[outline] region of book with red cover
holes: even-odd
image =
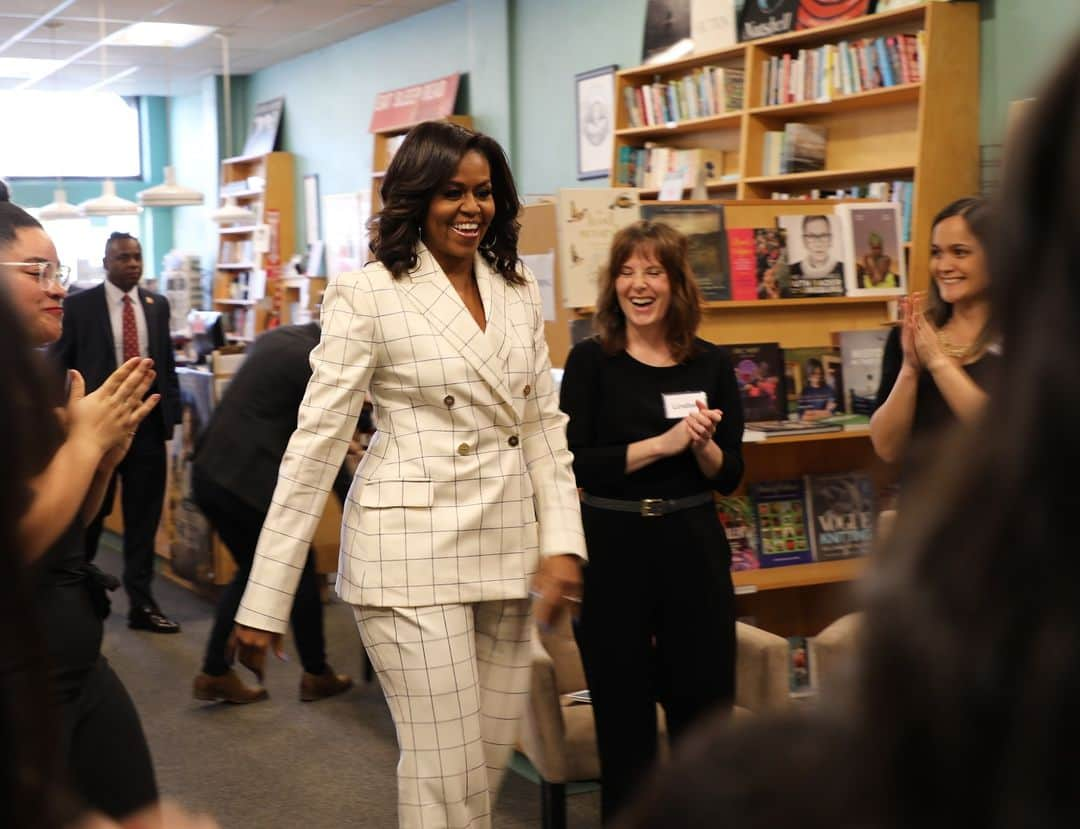
[[[757,261],[755,249],[755,231],[751,228],[733,228],[728,231],[728,246],[730,265],[730,278],[731,300],[757,300]]]

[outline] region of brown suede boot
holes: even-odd
[[[203,673],[198,674],[195,678],[193,684],[193,697],[198,700],[221,701],[237,704],[245,704],[259,701],[268,698],[268,693],[264,687],[248,687],[233,670],[229,669],[226,673],[220,676],[213,676]]]
[[[300,684],[300,701],[313,701],[333,696],[345,692],[353,686],[353,680],[347,675],[335,673],[328,664],[323,673],[318,675],[304,672]]]

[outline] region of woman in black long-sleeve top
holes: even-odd
[[[743,417],[732,365],[724,350],[695,336],[700,319],[700,294],[688,266],[686,237],[664,224],[640,222],[617,233],[597,304],[598,336],[579,343],[568,357],[561,389],[561,407],[569,416],[568,441],[583,502],[582,514],[590,558],[578,636],[594,709],[603,779],[603,818],[611,820],[657,757],[656,699],[664,705],[670,735],[676,739],[704,712],[731,703],[734,695],[734,608],[729,547],[715,511],[713,491],[731,492],[741,480]]]

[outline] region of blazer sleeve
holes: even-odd
[[[279,633],[287,629],[292,601],[309,549],[329,493],[343,461],[364,402],[364,392],[372,375],[376,322],[368,274],[345,274],[329,285],[324,296],[321,339],[310,355],[312,371],[298,414],[297,425],[283,457],[273,498],[258,543],[253,567],[236,618],[238,624]]]
[[[587,558],[580,511],[580,503],[572,467],[573,459],[566,442],[567,416],[560,410],[552,376],[550,356],[546,341],[541,299],[535,277],[526,270],[533,322],[533,339],[535,375],[533,382],[533,393],[526,397],[522,427],[522,442],[527,469],[533,487],[539,530],[540,555],[574,554],[583,559]]]

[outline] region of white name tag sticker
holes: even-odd
[[[666,419],[681,419],[697,409],[696,402],[700,401],[707,405],[707,397],[705,391],[690,392],[663,394],[662,397],[664,405]]]

